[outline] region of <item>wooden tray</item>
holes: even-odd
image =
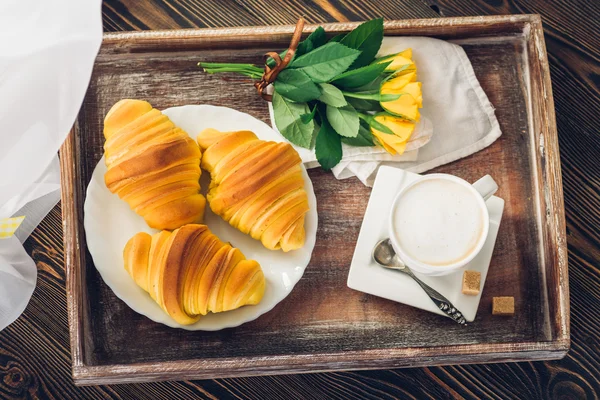
[[[508,361],[562,358],[569,348],[569,314],[566,236],[557,136],[549,72],[540,17],[536,15],[511,16],[393,21],[385,22],[386,35],[420,35],[447,39],[464,46],[482,86],[495,108],[504,135],[486,150],[435,170],[455,174],[471,181],[491,171],[501,188],[497,194],[506,200],[505,212],[476,322],[465,328],[432,314],[352,290],[346,287],[347,274],[370,191],[356,179],[338,181],[330,174],[317,169],[309,171],[317,194],[320,220],[317,243],[309,268],[290,296],[270,312],[251,323],[218,332],[188,332],[156,324],[125,306],[102,281],[87,250],[82,221],[86,186],[103,151],[102,120],[109,108],[121,98],[144,98],[160,109],[187,104],[207,103],[237,108],[269,123],[267,104],[257,96],[250,80],[230,75],[210,76],[196,68],[197,61],[260,62],[265,51],[286,48],[293,30],[291,26],[106,34],[80,114],[61,151],[65,255],[74,380],[79,385],[358,369]],[[501,295],[516,296],[516,315],[511,318],[491,317],[491,297]],[[351,30],[357,23],[325,24],[330,35]]]

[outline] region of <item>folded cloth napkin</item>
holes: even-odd
[[[60,199],[60,171],[57,152],[73,124],[85,94],[102,37],[101,1],[58,0],[50,2],[43,0],[0,0],[0,100],[0,331],[11,323],[24,311],[34,290],[37,272],[35,264],[22,245],[28,236]]]
[[[422,138],[411,146],[407,146],[405,154],[392,156],[379,147],[359,147],[343,146],[344,155],[340,163],[331,170],[337,179],[343,179],[356,176],[367,186],[372,186],[377,171],[380,165],[390,165],[413,172],[420,173],[470,155],[492,144],[502,134],[492,106],[477,79],[467,55],[460,46],[441,40],[423,37],[384,37],[378,56],[397,53],[408,48],[412,48],[413,59],[417,68],[417,80],[422,82],[423,106],[421,110],[421,123],[416,127],[412,139]],[[295,146],[307,168],[314,168],[318,165],[314,151]],[[272,123],[275,130],[272,106],[269,105]]]

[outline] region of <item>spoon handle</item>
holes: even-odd
[[[466,320],[460,311],[446,298],[438,292],[422,281],[416,276],[414,274],[409,268],[405,268],[403,272],[412,277],[422,288],[439,309],[446,313],[453,320],[461,325],[466,325]]]

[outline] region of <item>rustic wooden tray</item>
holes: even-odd
[[[463,44],[482,86],[495,108],[504,135],[486,150],[435,170],[455,174],[471,181],[491,171],[501,188],[497,194],[507,201],[503,221],[476,321],[465,328],[433,314],[352,290],[346,287],[348,270],[370,191],[356,179],[338,181],[330,174],[317,169],[309,172],[316,191],[320,219],[316,248],[306,273],[289,297],[267,314],[240,327],[216,332],[192,332],[168,328],[137,314],[120,301],[102,281],[87,250],[82,221],[86,186],[103,151],[102,120],[108,109],[121,98],[144,98],[160,109],[187,104],[207,103],[237,108],[269,123],[267,104],[257,96],[249,80],[233,76],[212,76],[199,72],[197,61],[221,61],[260,62],[265,51],[286,48],[294,27],[288,26],[106,34],[79,117],[61,151],[65,256],[74,381],[78,384],[97,384],[339,370],[507,361],[552,359],[564,356],[569,347],[569,304],[565,223],[555,116],[541,21],[538,15],[513,16],[391,21],[385,22],[386,35],[421,35],[441,38]],[[515,295],[516,315],[512,318],[491,317],[491,297],[501,295]],[[332,34],[352,30],[356,23],[326,24],[325,29]]]

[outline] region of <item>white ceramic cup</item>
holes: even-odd
[[[397,254],[404,263],[413,270],[422,274],[436,276],[449,274],[467,265],[481,250],[487,238],[489,229],[489,213],[485,201],[491,197],[498,189],[497,185],[490,175],[486,175],[471,185],[471,184],[464,180],[455,176],[447,174],[430,174],[423,176],[412,182],[401,190],[396,196],[393,203],[390,215],[389,230],[389,234],[392,245]],[[480,234],[476,243],[468,253],[458,261],[450,261],[447,263],[436,263],[436,265],[432,265],[412,257],[402,248],[397,237],[397,231],[395,213],[401,198],[412,188],[416,185],[427,180],[445,180],[457,183],[468,189],[468,193],[472,198],[477,206],[473,210],[474,213],[481,212],[483,216],[481,220],[482,224]],[[444,195],[443,190],[440,190],[440,195]]]

